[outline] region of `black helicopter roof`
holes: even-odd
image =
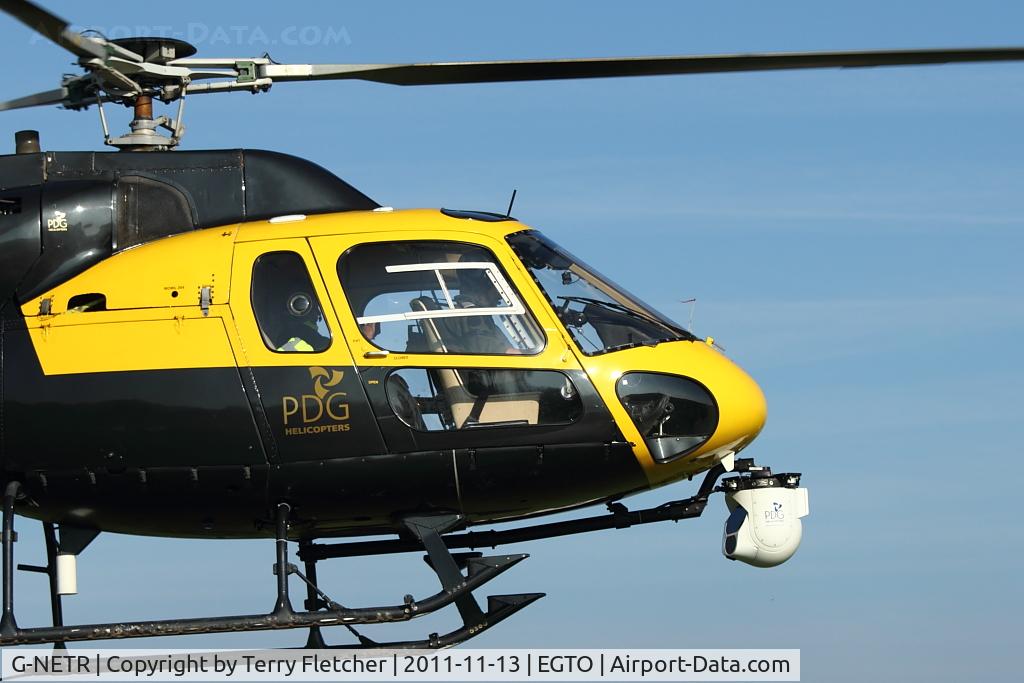
[[[195,227],[206,227],[297,213],[312,214],[378,208],[377,203],[321,166],[294,156],[263,150],[236,149],[162,152],[49,152],[0,156],[0,190],[70,180],[106,180],[114,182],[122,175],[143,175],[177,186],[188,198],[195,214]]]
[[[0,156],[0,310],[11,300],[24,303],[115,253],[151,240],[197,229],[293,214],[314,214],[376,209],[378,204],[330,172],[306,160],[272,151],[228,150],[159,152],[45,152]]]

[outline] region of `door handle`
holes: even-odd
[[[367,351],[363,354],[363,357],[368,359],[375,358],[385,358],[389,355],[389,351],[385,350],[373,350]]]

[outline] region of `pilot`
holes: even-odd
[[[275,348],[280,352],[315,352],[324,350],[329,345],[330,339],[320,331],[326,331],[326,326],[321,312],[313,297],[309,292],[299,291],[291,294],[287,297],[285,307],[287,315],[282,318],[284,333],[280,336],[285,340]]]
[[[517,354],[522,352],[511,346],[508,338],[490,315],[446,318],[444,321],[456,343],[450,345],[449,351],[476,354]],[[460,292],[454,299],[454,303],[461,308],[498,308],[505,300],[484,269],[466,269],[459,272],[459,284]]]
[[[381,328],[380,322],[371,322],[369,323],[363,323],[359,324],[360,330],[366,340],[371,342],[380,334]]]

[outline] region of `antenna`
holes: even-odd
[[[697,299],[695,297],[690,299],[681,300],[681,303],[688,304],[690,305],[690,309],[687,330],[692,333],[693,331],[693,327],[695,308],[696,303]]]
[[[517,193],[517,189],[514,189],[512,194],[506,214],[506,217],[511,217],[512,210],[516,197]]]

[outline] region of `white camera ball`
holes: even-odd
[[[723,554],[729,559],[736,560],[758,567],[772,567],[783,563],[795,553],[800,544],[802,536],[802,524],[800,519],[809,513],[807,488],[790,488],[779,486],[767,486],[759,488],[747,488],[726,493],[726,501],[730,514],[726,521],[723,538]]]

